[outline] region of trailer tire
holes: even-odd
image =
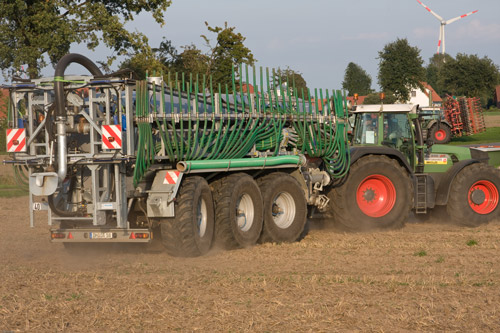
[[[500,175],[499,171],[483,163],[476,163],[464,167],[457,175],[452,183],[447,207],[447,211],[452,221],[456,224],[471,227],[475,227],[492,221],[500,216]]]
[[[448,125],[444,124],[439,124],[435,123],[430,129],[428,138],[434,142],[432,143],[439,144],[445,144],[450,142],[452,134],[451,133],[451,129]]]
[[[263,199],[264,211],[264,222],[262,234],[260,242],[274,242],[278,243],[285,242],[294,242],[298,240],[304,230],[307,219],[307,205],[304,193],[300,185],[297,180],[288,174],[280,172],[275,172],[258,179],[258,183],[260,187]]]
[[[254,179],[250,176],[244,173],[236,173],[223,178],[214,182],[210,185],[213,194],[215,206],[215,243],[220,246],[226,249],[243,248],[251,246],[256,244],[261,234],[263,222],[263,202],[260,190]]]
[[[204,255],[210,250],[212,244],[214,232],[214,207],[212,195],[209,185],[204,178],[198,176],[186,177],[180,187],[175,204],[176,218],[162,218],[160,226],[162,239],[162,243],[170,255],[178,257],[194,257]]]
[[[413,201],[413,187],[407,171],[395,160],[383,155],[369,155],[359,159],[352,165],[346,180],[341,186],[333,188],[328,194],[330,201],[330,211],[336,226],[343,230],[356,232],[380,229],[395,229],[403,227],[409,216]]]

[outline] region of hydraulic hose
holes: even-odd
[[[67,115],[65,105],[64,82],[64,74],[67,67],[72,63],[78,63],[86,68],[95,76],[101,76],[103,75],[99,68],[88,58],[79,54],[70,53],[62,57],[59,61],[56,66],[54,78],[55,82],[54,86],[55,110],[55,120],[57,132],[58,169],[57,172],[59,179],[62,182],[66,176],[67,172],[67,154],[66,127]]]

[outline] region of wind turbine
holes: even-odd
[[[442,44],[442,54],[445,54],[445,26],[454,22],[462,18],[466,17],[475,13],[479,11],[477,10],[468,13],[451,19],[446,21],[439,15],[433,11],[419,0],[416,1],[420,4],[428,11],[440,21],[440,32],[438,44],[437,48],[437,52],[439,55],[441,46]]]

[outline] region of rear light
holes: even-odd
[[[64,239],[66,238],[66,234],[64,233],[57,232],[53,232],[52,234],[51,232],[51,238],[54,239]]]
[[[147,239],[149,238],[149,234],[147,233],[134,233],[132,232],[129,238],[130,239]]]

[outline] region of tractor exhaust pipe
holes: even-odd
[[[70,53],[62,57],[59,61],[56,66],[54,78],[55,82],[54,86],[55,102],[55,115],[57,144],[58,158],[58,169],[57,173],[60,181],[63,181],[67,173],[67,150],[66,127],[67,116],[64,89],[64,74],[67,67],[72,63],[77,63],[85,67],[93,76],[104,76],[100,70],[91,60],[84,56],[79,54]]]

